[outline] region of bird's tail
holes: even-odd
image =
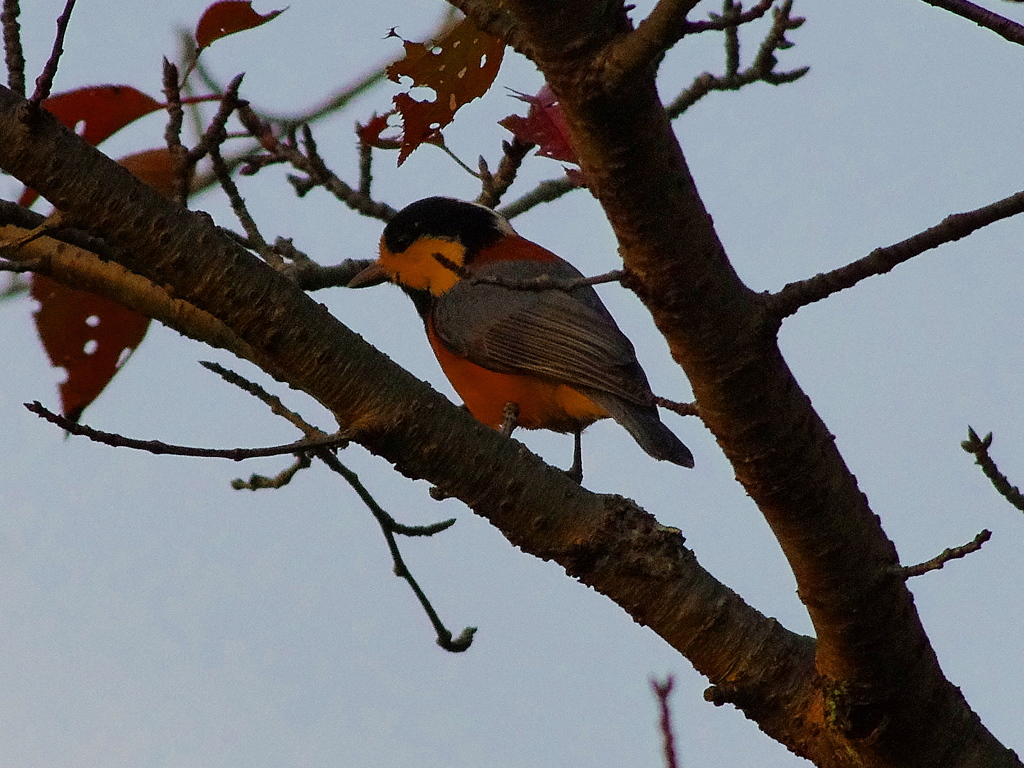
[[[586,392],[587,396],[607,411],[612,418],[626,429],[644,451],[656,459],[669,461],[678,465],[689,468],[694,467],[694,458],[691,452],[660,419],[656,406],[652,405],[646,406],[628,402],[612,394],[591,390]]]

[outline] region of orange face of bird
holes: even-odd
[[[459,279],[458,270],[464,263],[467,250],[459,241],[426,236],[421,236],[403,251],[396,253],[391,251],[382,236],[378,265],[392,282],[416,290],[425,290],[438,297],[451,288]]]

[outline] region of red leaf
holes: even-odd
[[[255,12],[249,0],[221,0],[210,5],[203,14],[196,28],[195,37],[199,50],[203,49],[222,37],[259,26],[266,23],[280,15],[285,9],[273,11],[262,15]]]
[[[44,347],[53,365],[66,369],[67,376],[60,386],[62,412],[69,419],[77,421],[84,409],[98,396],[146,333],[150,320],[112,301],[89,292],[69,288],[35,272],[31,279],[31,294],[41,305],[34,315],[37,328]]]
[[[578,160],[570,141],[568,128],[556,97],[546,84],[535,96],[516,94],[516,96],[531,105],[526,118],[513,114],[498,123],[511,131],[521,142],[539,145],[538,155],[578,165]]]
[[[505,44],[499,39],[481,32],[467,19],[463,19],[431,46],[403,41],[406,52],[405,58],[389,67],[386,74],[397,83],[403,77],[411,77],[414,87],[428,87],[436,93],[433,101],[418,101],[406,93],[397,95],[393,100],[403,119],[403,135],[399,165],[423,142],[439,140],[439,131],[450,123],[459,107],[485,94],[499,71]]]
[[[43,101],[42,106],[57,117],[67,127],[73,129],[80,123],[84,123],[84,129],[79,133],[86,141],[95,146],[119,130],[142,116],[161,109],[163,105],[151,97],[128,85],[104,85],[83,88],[54,96]]]

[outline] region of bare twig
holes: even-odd
[[[322,186],[351,208],[364,215],[386,221],[393,217],[396,212],[391,206],[378,202],[354,189],[330,170],[319,154],[309,125],[302,125],[304,152],[293,142],[276,140],[270,135],[268,128],[248,105],[242,104],[238,109],[239,118],[250,133],[260,139],[265,150],[276,161],[286,162],[305,174],[305,178],[290,176],[289,180],[301,197],[316,186]]]
[[[225,381],[239,388],[258,399],[269,407],[272,413],[285,419],[294,426],[304,433],[307,439],[324,437],[326,433],[313,426],[306,421],[296,412],[286,407],[278,397],[268,392],[257,384],[246,379],[235,372],[211,361],[200,361],[200,365],[221,377]]]
[[[231,482],[232,488],[236,490],[248,490],[279,489],[288,484],[298,472],[311,466],[311,461],[309,453],[302,453],[296,459],[294,463],[273,477],[268,477],[252,473],[248,481],[237,479]]]
[[[671,717],[671,712],[669,701],[674,684],[674,678],[671,674],[662,680],[651,679],[650,683],[659,703],[659,728],[662,735],[664,756],[666,768],[677,768],[678,764],[675,743],[675,737]]]
[[[595,276],[566,279],[560,279],[545,275],[520,280],[512,279],[496,275],[486,275],[474,274],[464,266],[454,262],[441,253],[432,253],[433,258],[442,266],[453,272],[461,279],[471,283],[491,285],[517,290],[533,292],[552,290],[571,292],[581,287],[614,282],[621,282],[625,275],[625,270],[615,270]]]
[[[678,95],[666,109],[671,119],[678,117],[694,104],[712,91],[738,90],[754,82],[763,82],[774,85],[792,82],[802,77],[809,71],[809,67],[803,67],[780,73],[774,70],[778,63],[775,52],[793,46],[785,37],[787,32],[799,28],[806,19],[791,16],[792,0],[785,0],[782,5],[774,10],[772,26],[762,43],[752,64],[746,70],[739,70],[739,44],[736,24],[732,23],[743,15],[731,0],[724,0],[722,19],[731,23],[725,24],[726,74],[718,76],[706,72],[696,77],[690,86]]]
[[[315,456],[347,481],[374,516],[383,533],[393,560],[395,573],[409,584],[435,630],[438,645],[452,653],[468,650],[477,629],[469,626],[457,638],[446,628],[424,592],[406,565],[397,544],[396,535],[412,536],[430,536],[444,531],[455,523],[454,518],[423,526],[410,526],[398,522],[378,504],[354,472],[344,465],[331,450],[326,448],[312,452]],[[267,404],[274,413],[287,419],[309,436],[323,433],[303,420],[298,414],[283,406],[279,398],[267,392],[257,384],[215,363],[204,361],[202,365]],[[288,482],[301,467],[294,465],[272,479],[253,476],[248,483],[236,480],[232,487],[252,489],[279,487]]]
[[[40,264],[39,260],[30,260],[18,262],[9,261],[5,259],[0,259],[0,272],[17,273],[21,273],[34,271],[39,268]]]
[[[402,533],[409,535],[430,535],[440,532],[455,523],[454,519],[443,521],[431,527],[420,527],[420,533],[409,533],[417,529],[400,525],[378,505],[359,480],[358,476],[346,467],[330,451],[319,451],[316,455],[331,469],[341,475],[347,480],[370,510],[379,524],[386,541],[394,563],[394,573],[407,582],[420,603],[435,631],[438,645],[449,652],[463,652],[469,648],[477,629],[476,627],[466,627],[458,637],[453,637],[451,631],[447,629],[426,595],[406,565],[397,544],[395,533]]]
[[[26,92],[25,67],[25,59],[21,41],[20,28],[18,17],[20,13],[19,0],[3,0],[3,9],[0,13],[0,24],[2,24],[5,55],[5,62],[8,73],[8,85],[10,89],[20,96],[24,97]]]
[[[186,205],[189,191],[189,173],[187,159],[187,151],[183,145],[181,138],[184,115],[181,99],[179,75],[177,67],[165,58],[163,62],[163,88],[168,116],[168,121],[165,131],[165,142],[172,159],[176,189],[175,198],[180,205]]]
[[[67,0],[63,11],[56,21],[57,29],[51,53],[41,73],[36,81],[36,88],[29,102],[33,109],[37,109],[43,100],[50,96],[60,57],[63,52],[63,44],[73,8],[76,0]]]
[[[695,403],[681,403],[664,398],[659,396],[655,396],[655,405],[671,411],[681,416],[699,416],[699,411]]]
[[[989,454],[989,450],[994,436],[990,433],[981,439],[973,429],[969,426],[969,438],[961,443],[962,448],[975,456],[976,462],[997,491],[1013,506],[1019,510],[1024,511],[1024,496],[1018,488],[1012,485],[1006,476],[1000,472]]]
[[[929,4],[948,11],[969,20],[982,27],[989,29],[1007,40],[1020,45],[1024,45],[1024,27],[1020,24],[966,0],[923,0]]]
[[[347,259],[340,264],[328,266],[322,266],[314,263],[289,265],[285,270],[285,274],[292,279],[304,290],[308,291],[347,286],[351,279],[373,262],[369,259]]]
[[[281,270],[285,266],[284,261],[278,252],[267,243],[260,232],[257,224],[250,214],[244,201],[239,192],[221,155],[219,145],[211,144],[208,149],[213,169],[219,181],[221,186],[228,198],[233,211],[244,229],[251,247],[258,252],[267,263],[276,270]]]
[[[849,288],[868,277],[884,274],[906,261],[938,246],[964,238],[979,229],[995,222],[1024,212],[1024,190],[996,202],[971,211],[948,216],[939,224],[891,246],[876,249],[865,257],[832,271],[786,285],[778,292],[768,297],[769,308],[779,320],[794,314],[802,307]]]
[[[684,34],[699,33],[709,31],[720,31],[752,22],[762,17],[773,5],[774,0],[761,0],[757,4],[746,11],[739,12],[739,4],[736,5],[737,13],[728,15],[724,14],[720,15],[713,13],[709,14],[710,20],[693,22],[687,21],[684,26]]]
[[[916,565],[899,568],[900,575],[906,579],[918,576],[931,571],[940,569],[948,562],[952,560],[962,558],[969,554],[979,550],[991,537],[992,533],[987,529],[981,531],[971,542],[955,547],[946,549],[936,557]]]
[[[230,82],[225,92],[220,99],[220,104],[216,113],[194,148],[189,151],[186,157],[190,169],[194,168],[197,163],[208,154],[211,148],[222,145],[226,139],[226,124],[231,115],[244,103],[239,99],[238,94],[244,74],[238,74]]]
[[[581,187],[566,176],[561,178],[548,180],[541,182],[532,190],[516,200],[499,209],[498,213],[510,220],[539,205],[555,200],[574,189]]]
[[[93,441],[116,447],[126,447],[159,455],[174,455],[205,458],[222,458],[238,461],[247,459],[292,454],[300,452],[339,447],[348,443],[349,435],[337,434],[314,440],[303,439],[290,444],[270,447],[255,448],[211,449],[173,445],[154,440],[138,440],[94,429],[77,423],[50,411],[41,405],[38,401],[24,404],[28,410],[74,435],[86,437]]]
[[[514,181],[525,156],[535,145],[521,141],[516,137],[510,142],[506,141],[502,143],[503,156],[496,173],[492,175],[487,171],[486,164],[481,156],[481,172],[482,190],[476,201],[488,207],[495,208]]]

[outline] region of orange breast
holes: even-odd
[[[502,425],[506,403],[513,402],[519,406],[519,426],[529,429],[547,429],[559,432],[573,432],[609,415],[606,411],[578,391],[568,386],[549,382],[529,375],[497,373],[479,366],[454,354],[439,341],[428,322],[428,338],[443,371],[474,417],[483,423],[498,429]]]

